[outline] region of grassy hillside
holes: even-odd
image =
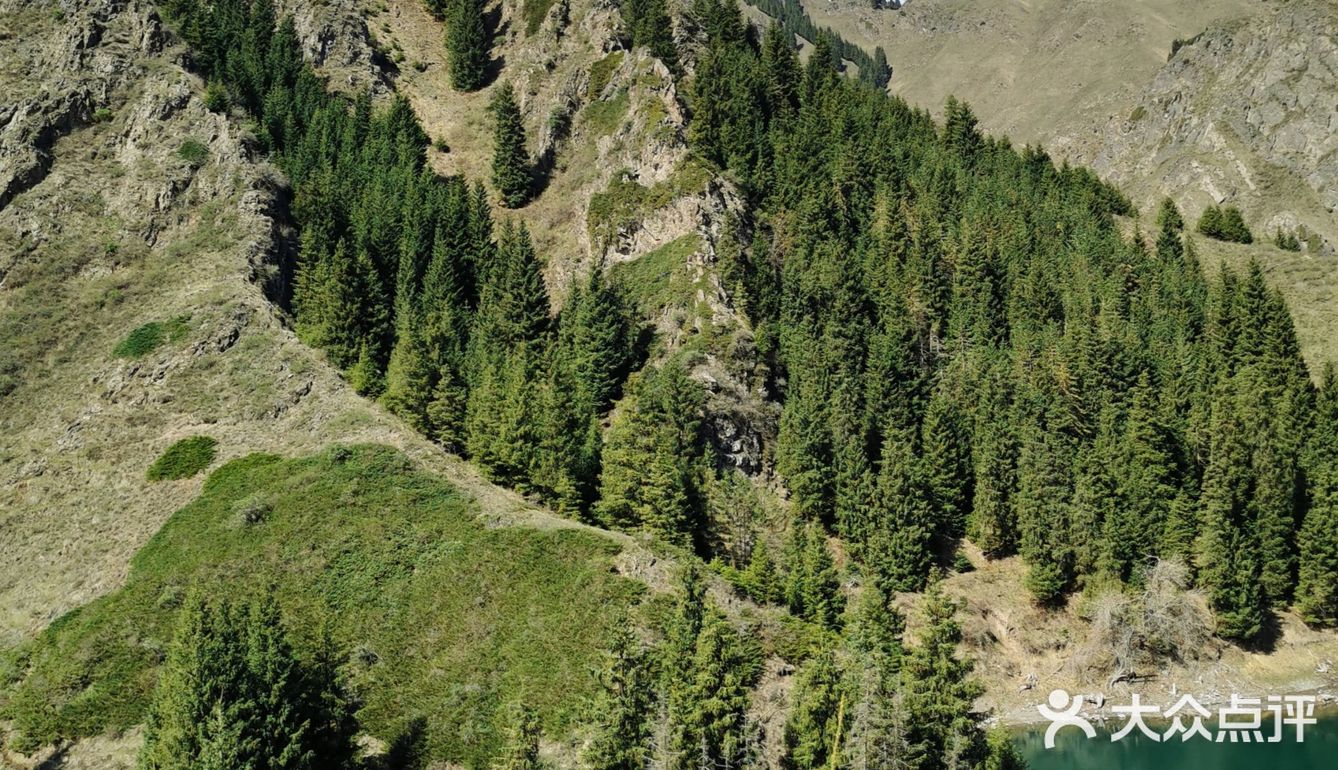
[[[125,587],[57,620],[35,642],[7,656],[5,666],[10,688],[2,709],[21,734],[20,747],[132,727],[141,721],[155,681],[155,670],[171,637],[174,613],[187,591],[242,593],[273,587],[295,633],[308,644],[328,622],[337,643],[352,653],[349,679],[363,702],[361,722],[373,734],[389,742],[421,716],[431,755],[472,766],[484,765],[498,745],[498,709],[520,699],[537,706],[549,736],[565,736],[597,684],[592,675],[612,616],[639,596],[641,585],[617,576],[610,567],[619,545],[604,536],[580,531],[484,527],[476,518],[477,506],[454,486],[416,468],[401,452],[379,446],[338,447],[291,461],[260,453],[229,462],[209,476],[198,499],[177,512],[135,557]]]
[[[1100,0],[1029,0],[1025,2],[994,0],[913,0],[901,11],[873,11],[866,2],[805,3],[815,22],[831,27],[853,42],[869,47],[883,45],[894,72],[888,88],[913,103],[938,111],[950,93],[971,103],[987,132],[1011,135],[1017,142],[1047,142],[1118,113],[1165,62],[1174,40],[1191,38],[1212,22],[1257,14],[1270,4],[1240,0],[1104,2]]]

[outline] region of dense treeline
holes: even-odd
[[[1168,203],[1157,218],[1155,247],[1121,238],[1113,217],[1132,213],[1128,201],[1084,169],[1057,168],[1042,151],[982,136],[968,106],[949,99],[943,125],[860,82],[840,78],[828,55],[800,65],[790,35],[777,23],[756,41],[732,0],[697,0],[690,12],[708,38],[691,81],[694,150],[732,173],[752,200],[757,228],[750,248],[726,252],[725,278],[751,316],[785,399],[775,456],[803,530],[814,524],[843,537],[851,553],[894,589],[917,589],[964,535],[993,556],[1020,553],[1031,565],[1027,586],[1045,603],[1098,579],[1136,583],[1152,558],[1175,556],[1199,566],[1196,581],[1212,595],[1224,636],[1251,641],[1263,632],[1268,610],[1303,595],[1313,619],[1336,614],[1317,585],[1334,573],[1318,555],[1333,547],[1325,527],[1305,525],[1329,504],[1318,481],[1331,473],[1316,445],[1316,398],[1285,305],[1256,267],[1206,280],[1184,236],[1182,216]],[[646,527],[706,555],[718,551],[710,494],[722,486],[702,427],[700,390],[674,361],[638,376],[606,436],[599,425],[637,361],[637,328],[627,304],[596,271],[573,292],[561,316],[552,318],[538,259],[525,228],[503,223],[496,235],[483,188],[435,176],[424,166],[425,135],[402,98],[377,112],[368,101],[329,95],[299,57],[290,22],[277,25],[267,3],[179,6],[204,72],[257,117],[257,131],[293,180],[302,243],[294,308],[300,333],[348,371],[351,382],[445,445],[470,455],[496,480],[535,494],[559,509],[616,527]]]
[[[852,629],[841,644],[816,648],[799,669],[781,746],[780,767],[789,770],[818,770],[831,767],[898,767],[915,769],[982,767],[1014,770],[1024,766],[1006,736],[986,736],[972,707],[982,689],[970,676],[972,666],[955,655],[961,631],[951,617],[957,607],[938,590],[930,591],[924,608],[925,624],[912,645],[903,646],[904,623],[887,592],[869,590],[852,616]],[[756,640],[732,627],[706,597],[704,584],[694,569],[688,569],[664,633],[654,644],[645,644],[632,629],[619,628],[609,646],[601,679],[605,692],[594,737],[583,756],[584,766],[596,770],[634,770],[650,766],[688,770],[767,767],[762,729],[752,708],[750,691],[762,673],[762,652]]]
[[[637,371],[645,354],[631,306],[597,269],[580,279],[555,317],[531,238],[523,226],[495,221],[483,187],[433,174],[423,162],[427,138],[403,98],[382,107],[332,94],[301,60],[291,21],[277,23],[268,0],[173,3],[203,75],[254,118],[258,139],[290,177],[301,242],[293,307],[299,334],[345,370],[352,384],[448,448],[469,455],[495,480],[539,497],[561,512],[620,528],[643,528],[706,557],[728,554],[734,582],[757,600],[784,604],[822,640],[804,663],[786,736],[787,766],[804,769],[858,762],[914,767],[1017,766],[1007,744],[977,731],[969,666],[954,655],[960,632],[932,576],[967,536],[991,556],[1022,555],[1035,599],[1050,603],[1085,585],[1138,583],[1155,558],[1183,558],[1211,599],[1222,636],[1250,643],[1267,633],[1269,609],[1294,603],[1310,623],[1338,621],[1338,395],[1331,370],[1318,390],[1308,376],[1286,306],[1257,268],[1205,278],[1173,205],[1162,207],[1153,246],[1122,237],[1114,218],[1132,214],[1130,202],[1086,170],[1055,166],[1041,150],[982,136],[968,107],[950,99],[942,125],[864,82],[840,77],[832,37],[816,33],[814,54],[801,66],[791,29],[777,22],[757,40],[733,0],[696,0],[690,13],[708,40],[690,78],[693,151],[734,178],[748,200],[751,243],[721,252],[723,279],[748,317],[783,407],[774,457],[795,515],[773,562],[763,535],[742,546],[722,533],[721,512],[745,497],[717,466],[703,423],[703,392],[678,358]],[[652,753],[676,768],[741,766],[757,762],[758,731],[748,718],[749,692],[761,673],[759,650],[704,601],[702,583],[691,576],[652,656],[628,635],[612,649],[605,721],[586,758],[593,767],[639,768]],[[498,143],[510,147],[493,180],[507,206],[522,203],[514,104],[500,89]],[[914,647],[903,649],[893,592],[928,588],[926,629]],[[532,713],[518,711],[507,767],[532,767],[539,739]],[[667,36],[654,0],[640,0],[629,23],[640,44],[660,46]],[[829,546],[839,536],[863,579],[850,608]]]
[[[877,46],[872,57],[861,47],[846,40],[830,28],[817,26],[805,12],[799,0],[759,0],[749,3],[780,23],[781,28],[792,36],[796,35],[815,45],[825,40],[824,55],[832,57],[833,65],[842,69],[842,60],[853,62],[858,68],[859,79],[881,89],[887,85],[892,73],[883,47]]]
[[[327,638],[313,661],[303,661],[295,653],[273,598],[251,603],[207,602],[193,595],[180,611],[175,639],[167,653],[156,695],[148,717],[139,765],[146,770],[168,770],[249,768],[271,770],[343,769],[356,767],[354,704],[336,671],[341,661]]]
[[[1249,641],[1262,633],[1268,608],[1288,605],[1297,589],[1310,602],[1333,607],[1312,573],[1334,576],[1323,556],[1298,571],[1298,535],[1306,530],[1332,549],[1324,479],[1333,469],[1321,449],[1332,442],[1316,420],[1316,397],[1286,306],[1256,266],[1209,281],[1201,272],[1173,205],[1163,206],[1154,247],[1120,237],[1114,217],[1131,213],[1130,203],[1083,169],[1057,168],[1042,151],[983,137],[968,107],[950,99],[941,129],[923,113],[838,75],[824,56],[811,58],[803,72],[784,34],[772,28],[758,45],[748,37],[731,2],[699,1],[715,8],[717,31],[696,75],[691,136],[698,151],[731,170],[754,199],[758,225],[752,248],[724,267],[763,340],[775,339],[774,364],[785,396],[776,460],[798,514],[841,535],[854,555],[896,589],[922,588],[932,566],[964,535],[995,557],[1019,552],[1030,565],[1028,586],[1045,603],[1098,579],[1136,583],[1154,558],[1178,556],[1198,566],[1197,583],[1208,591],[1225,637]]]
[[[358,392],[381,399],[408,422],[446,446],[471,455],[496,480],[536,494],[560,510],[575,514],[590,508],[599,475],[600,435],[598,424],[634,363],[637,332],[628,306],[597,270],[572,292],[561,315],[553,320],[538,258],[526,228],[505,222],[495,229],[485,190],[457,178],[440,178],[424,165],[427,139],[407,101],[400,96],[378,111],[367,96],[354,100],[332,94],[301,60],[290,19],[277,25],[268,0],[222,2],[199,7],[186,0],[171,7],[184,21],[182,31],[200,54],[199,68],[255,116],[260,138],[290,178],[294,192],[292,208],[302,233],[293,303],[298,333],[343,369]],[[514,99],[504,87],[495,102],[500,145],[494,177],[505,204],[519,205],[529,189]]]

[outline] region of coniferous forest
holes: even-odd
[[[735,584],[757,602],[784,607],[821,631],[797,678],[784,744],[786,767],[1018,767],[1009,743],[979,729],[969,662],[958,657],[954,605],[937,583],[964,538],[993,558],[1020,555],[1033,601],[1054,606],[1096,582],[1139,586],[1157,560],[1179,560],[1209,598],[1219,636],[1248,647],[1267,640],[1273,611],[1290,606],[1318,627],[1338,624],[1338,386],[1333,368],[1314,378],[1302,358],[1288,307],[1257,268],[1204,272],[1175,205],[1167,200],[1153,223],[1135,221],[1135,205],[1088,170],[1056,165],[1042,150],[983,135],[968,105],[949,100],[942,123],[884,92],[887,65],[808,27],[782,3],[769,30],[751,29],[733,0],[695,0],[689,12],[699,41],[677,49],[656,0],[626,3],[633,38],[683,79],[692,152],[734,182],[747,205],[735,249],[723,250],[719,266],[734,306],[744,312],[781,413],[773,458],[794,516],[780,547],[731,548],[722,519],[742,506],[736,475],[720,466],[703,424],[703,388],[681,361],[649,362],[645,328],[633,302],[598,268],[581,277],[555,314],[530,233],[498,210],[524,205],[529,191],[520,114],[509,86],[498,87],[493,195],[480,181],[438,176],[424,162],[428,139],[407,101],[337,96],[302,60],[291,19],[279,19],[268,0],[175,0],[167,7],[192,49],[196,69],[253,118],[260,143],[288,177],[300,240],[290,306],[298,334],[343,371],[353,386],[447,449],[470,458],[491,478],[587,524],[649,533],[678,552],[727,563]],[[150,722],[144,767],[177,767],[157,757],[178,744],[211,767],[328,767],[349,763],[347,709],[335,675],[292,661],[273,610],[191,605],[171,653]],[[689,567],[653,648],[629,629],[610,640],[598,721],[582,762],[591,768],[632,770],[663,754],[675,768],[755,766],[761,741],[747,711],[762,657],[708,599],[703,575]],[[292,692],[246,695],[251,712],[201,709],[226,695],[197,691],[191,638],[207,639],[238,693],[256,687],[255,667],[279,667]],[[452,21],[450,64],[456,88],[484,86],[481,4],[454,0],[433,9]],[[523,709],[512,716],[505,768],[538,767],[538,725]],[[275,742],[268,759],[215,757],[229,729]],[[927,591],[920,633],[906,635],[894,593]],[[849,606],[830,543],[835,537],[862,587]],[[307,727],[273,721],[285,697],[309,714]],[[794,34],[814,39],[813,54],[801,65]],[[862,78],[841,77],[839,59],[856,60]]]

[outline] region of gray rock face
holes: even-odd
[[[1151,180],[1161,193],[1173,195],[1194,217],[1209,204],[1225,202],[1244,203],[1253,225],[1268,227],[1292,221],[1331,234],[1332,214],[1338,207],[1338,6],[1328,0],[1302,0],[1281,5],[1277,11],[1246,24],[1212,28],[1177,52],[1142,93],[1130,114],[1109,123],[1097,148],[1087,160],[1104,176],[1137,189],[1140,180]]]
[[[25,34],[28,30],[13,30],[3,45],[13,47],[11,60],[22,68],[13,74],[12,85],[28,84],[28,88],[9,92],[16,98],[0,107],[0,210],[18,194],[43,180],[51,167],[51,148],[60,137],[94,119],[97,108],[106,106],[112,93],[136,75],[140,56],[160,52],[164,38],[160,19],[152,7],[134,0],[100,0],[65,11],[67,21],[52,34]],[[19,19],[25,15],[51,11],[22,3],[7,3],[3,10]]]

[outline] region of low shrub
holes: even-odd
[[[192,477],[209,466],[216,457],[217,440],[207,436],[194,436],[179,441],[171,446],[151,465],[146,474],[148,481],[177,480]]]

